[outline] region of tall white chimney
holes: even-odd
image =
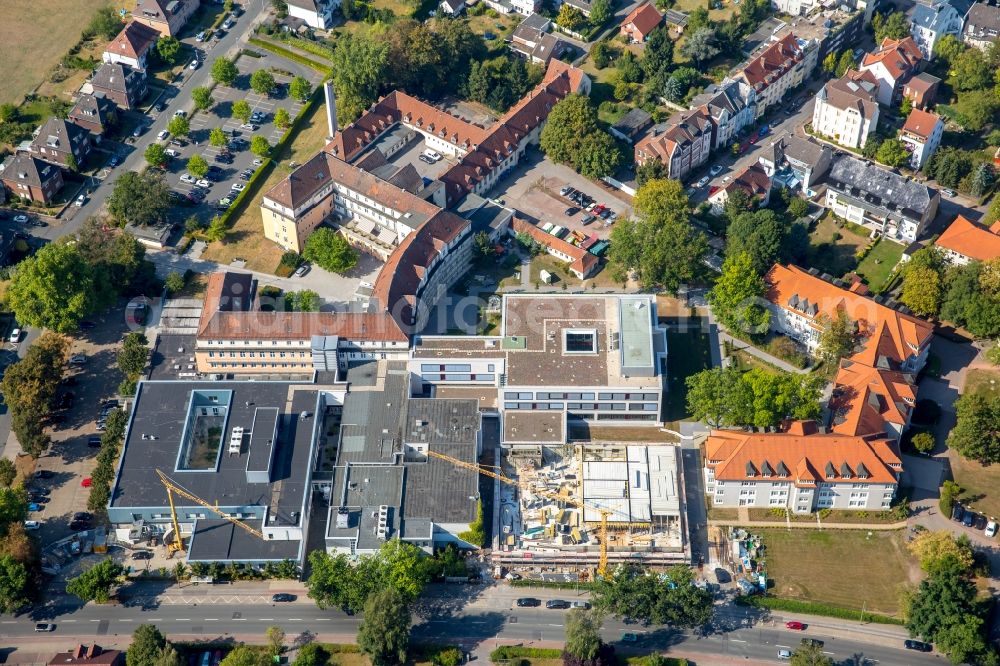
[[[338,126],[336,104],[336,98],[333,86],[331,81],[328,80],[324,82],[324,88],[326,104],[329,136],[327,138],[328,141],[332,140],[338,130]]]

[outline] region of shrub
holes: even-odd
[[[781,610],[796,613],[810,614],[858,621],[862,620],[862,612],[857,610],[842,608],[823,603],[780,598],[771,596],[741,596],[736,599],[737,605],[750,606],[775,610]],[[874,613],[864,612],[863,617],[866,621],[880,624],[903,625],[906,623],[902,619]]]

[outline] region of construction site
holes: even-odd
[[[690,554],[685,535],[682,468],[675,445],[607,443],[549,445],[520,445],[504,450],[496,480],[495,534],[493,553],[494,564],[522,574],[587,579],[623,561],[662,566],[689,560]]]

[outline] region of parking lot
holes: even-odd
[[[609,188],[597,185],[569,168],[549,161],[537,151],[531,151],[522,160],[521,164],[495,188],[495,197],[504,199],[507,205],[516,209],[522,217],[541,225],[549,223],[603,239],[609,237],[612,222],[598,218],[584,225],[585,213],[580,210],[580,206],[560,194],[560,190],[568,186],[589,196],[615,213],[619,219],[631,213],[631,207],[617,196],[621,194]],[[565,215],[568,208],[578,209],[571,215]]]

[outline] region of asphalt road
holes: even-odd
[[[155,623],[172,638],[193,640],[228,639],[260,642],[267,626],[282,626],[291,641],[303,634],[327,641],[353,641],[361,619],[333,610],[320,610],[303,594],[293,603],[272,603],[266,587],[248,590],[226,585],[200,585],[169,588],[169,595],[157,596],[164,588],[149,583],[120,605],[81,605],[70,597],[61,597],[21,617],[0,616],[0,643],[28,652],[43,651],[53,644],[66,645],[78,642],[97,642],[106,646],[124,643],[139,623]],[[616,618],[604,622],[603,637],[623,650],[662,651],[681,656],[701,656],[698,663],[718,663],[738,659],[745,662],[775,661],[779,649],[794,649],[804,636],[824,641],[824,651],[838,663],[939,664],[942,657],[903,650],[900,628],[858,624],[823,618],[808,624],[805,632],[784,629],[785,617],[751,618],[745,608],[718,606],[713,631],[705,634],[627,624]],[[573,592],[517,589],[503,586],[434,586],[415,611],[413,634],[422,641],[457,643],[470,651],[487,652],[498,644],[555,645],[563,640],[565,611],[515,607],[518,596],[577,598]],[[50,634],[35,633],[34,622],[53,621],[57,628]],[[621,639],[626,632],[639,635],[636,643],[624,643]]]

